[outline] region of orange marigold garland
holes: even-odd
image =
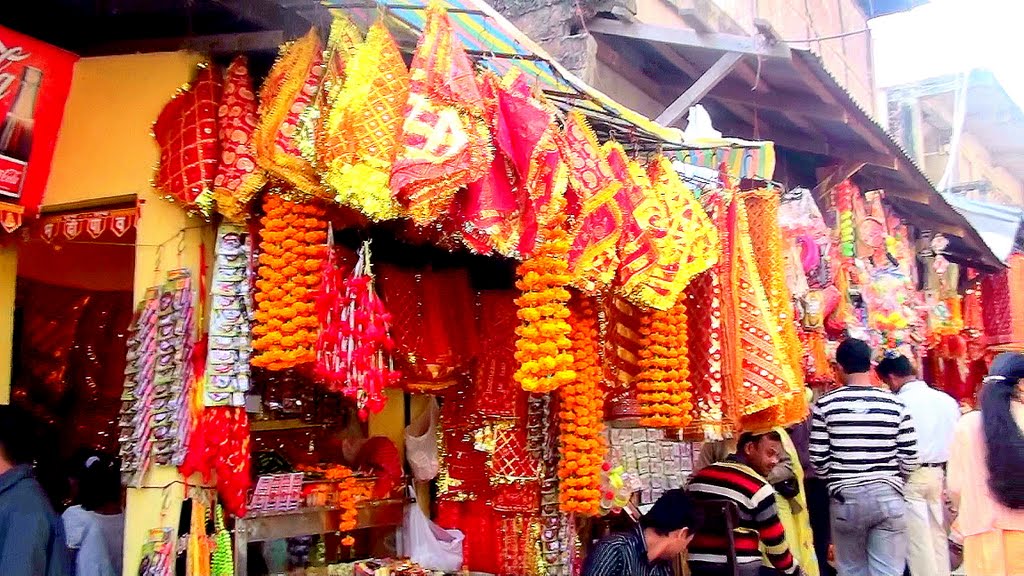
[[[553,218],[541,231],[539,244],[533,255],[516,267],[518,278],[516,285],[522,294],[516,300],[521,325],[516,328],[517,340],[515,357],[519,365],[514,378],[525,391],[533,393],[547,393],[555,390],[564,384],[576,380],[571,349],[568,301],[571,295],[566,288],[570,280],[566,257],[570,244],[564,226],[564,197],[552,199],[548,212]]]
[[[692,406],[689,380],[689,361],[687,353],[687,318],[685,298],[681,298],[673,307],[666,311],[655,310],[642,318],[643,325],[640,331],[642,337],[638,365],[641,370],[637,379],[640,425],[644,427],[683,429],[690,423]]]
[[[576,378],[559,389],[559,493],[560,509],[566,513],[593,516],[599,515],[601,510],[601,476],[606,450],[604,439],[604,397],[602,389],[603,372],[598,347],[597,313],[590,299],[580,299],[573,310],[571,339]]]
[[[283,370],[310,363],[315,360],[315,349],[318,333],[318,318],[316,312],[316,298],[321,279],[321,272],[326,254],[327,223],[324,210],[319,204],[294,202],[276,194],[269,194],[264,197],[258,275],[254,299],[256,303],[252,365],[273,370]]]

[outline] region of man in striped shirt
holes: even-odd
[[[697,501],[732,501],[738,510],[739,522],[733,533],[739,576],[756,576],[762,573],[763,563],[761,549],[763,543],[767,558],[779,574],[800,574],[799,570],[786,541],[784,528],[778,516],[775,491],[765,478],[777,464],[784,450],[779,433],[773,432],[758,435],[747,432],[741,435],[737,443],[737,451],[722,462],[711,464],[697,472],[688,483],[687,491]],[[712,530],[697,531],[689,548],[688,559],[692,576],[714,576],[732,574],[727,568],[728,535]]]
[[[639,525],[629,532],[613,534],[601,540],[587,558],[582,572],[583,576],[673,576],[672,561],[684,552],[698,523],[697,516],[688,495],[682,489],[673,489],[665,492],[655,503],[651,510],[640,519]]]
[[[902,493],[905,479],[919,466],[916,436],[912,417],[902,402],[892,393],[872,385],[869,372],[871,368],[871,350],[866,342],[850,338],[841,343],[835,356],[844,386],[822,396],[813,407],[809,454],[817,474],[827,482],[831,500],[830,508],[834,550],[839,576],[902,576],[907,558],[907,534],[906,504]]]

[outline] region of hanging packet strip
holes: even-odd
[[[206,365],[206,382],[203,401],[205,406],[228,406],[241,407],[245,405],[245,395],[250,387],[251,327],[253,314],[252,291],[252,268],[251,261],[252,242],[247,228],[224,222],[218,227],[211,294],[208,354]]]

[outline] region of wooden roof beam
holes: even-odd
[[[637,65],[603,42],[597,42],[597,59],[606,65],[614,72],[620,75],[631,83],[637,88],[662,105],[666,102],[671,102],[675,95],[669,93],[669,88],[647,75]]]
[[[845,123],[849,118],[847,111],[841,106],[833,104],[827,104],[819,101],[783,96],[776,93],[762,93],[741,88],[734,85],[720,84],[713,89],[709,95],[710,98],[732,102],[743,103],[784,113],[797,115],[810,118],[832,120]]]
[[[739,62],[743,55],[736,52],[730,52],[724,54],[682,94],[674,101],[654,120],[658,123],[667,126],[673,124],[686,114],[690,107],[697,103],[709,93]]]
[[[183,50],[213,54],[234,54],[240,52],[275,52],[287,39],[285,33],[280,30],[215,35],[131,40],[112,42],[92,46],[82,56],[98,56],[143,53],[168,52]]]
[[[292,11],[271,0],[213,0],[213,2],[234,13],[237,17],[266,29],[281,29],[290,37],[296,37],[307,32],[311,25],[311,23]]]
[[[593,18],[587,24],[588,32],[609,36],[614,36],[644,41],[685,47],[700,48],[722,52],[735,52],[769,58],[791,59],[791,54],[787,45],[765,45],[760,37],[717,33],[700,33],[694,30],[666,27],[636,22],[629,23],[605,18]]]

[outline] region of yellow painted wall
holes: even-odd
[[[77,64],[44,202],[50,205],[136,193],[143,202],[142,216],[138,223],[134,283],[137,300],[170,269],[187,266],[197,273],[200,246],[205,246],[210,261],[214,237],[212,227],[186,216],[181,209],[157,196],[150,188],[150,179],[159,154],[150,134],[151,124],[174,91],[189,80],[199,57],[185,52],[81,59]],[[165,525],[176,525],[182,493],[182,485],[174,483],[167,491],[157,488],[129,490],[126,510],[124,575],[136,574],[142,546],[150,529]],[[400,391],[389,390],[387,408],[369,419],[370,434],[390,437],[404,451],[404,398]],[[16,257],[0,249],[0,310],[9,298],[13,310],[13,282],[8,296],[3,279],[8,264],[16,268]],[[162,487],[181,479],[174,468],[152,469],[143,486]],[[0,366],[9,365],[9,330],[4,331],[4,319],[0,317],[0,336],[8,334],[0,343]],[[6,390],[4,376],[0,374],[0,401],[4,401]],[[424,409],[425,401],[419,400],[413,404],[413,415]]]
[[[212,248],[212,229],[196,219],[188,218],[180,208],[158,197],[150,187],[150,180],[158,158],[158,150],[150,135],[150,127],[164,105],[179,87],[190,79],[200,57],[183,52],[81,59],[76,66],[44,203],[55,204],[98,199],[134,193],[143,201],[141,218],[138,223],[134,283],[136,300],[141,298],[147,288],[162,278],[167,270],[187,266],[197,273],[200,245]],[[182,490],[180,484],[166,491],[155,489],[129,490],[125,526],[125,575],[137,573],[140,551],[149,530],[162,524],[176,525]],[[165,468],[151,471],[143,483],[147,486],[162,486],[179,478],[175,469]],[[0,307],[5,295],[0,287]]]
[[[11,384],[13,351],[14,306],[17,269],[17,244],[0,246],[0,313],[0,357],[0,404],[9,404]]]

